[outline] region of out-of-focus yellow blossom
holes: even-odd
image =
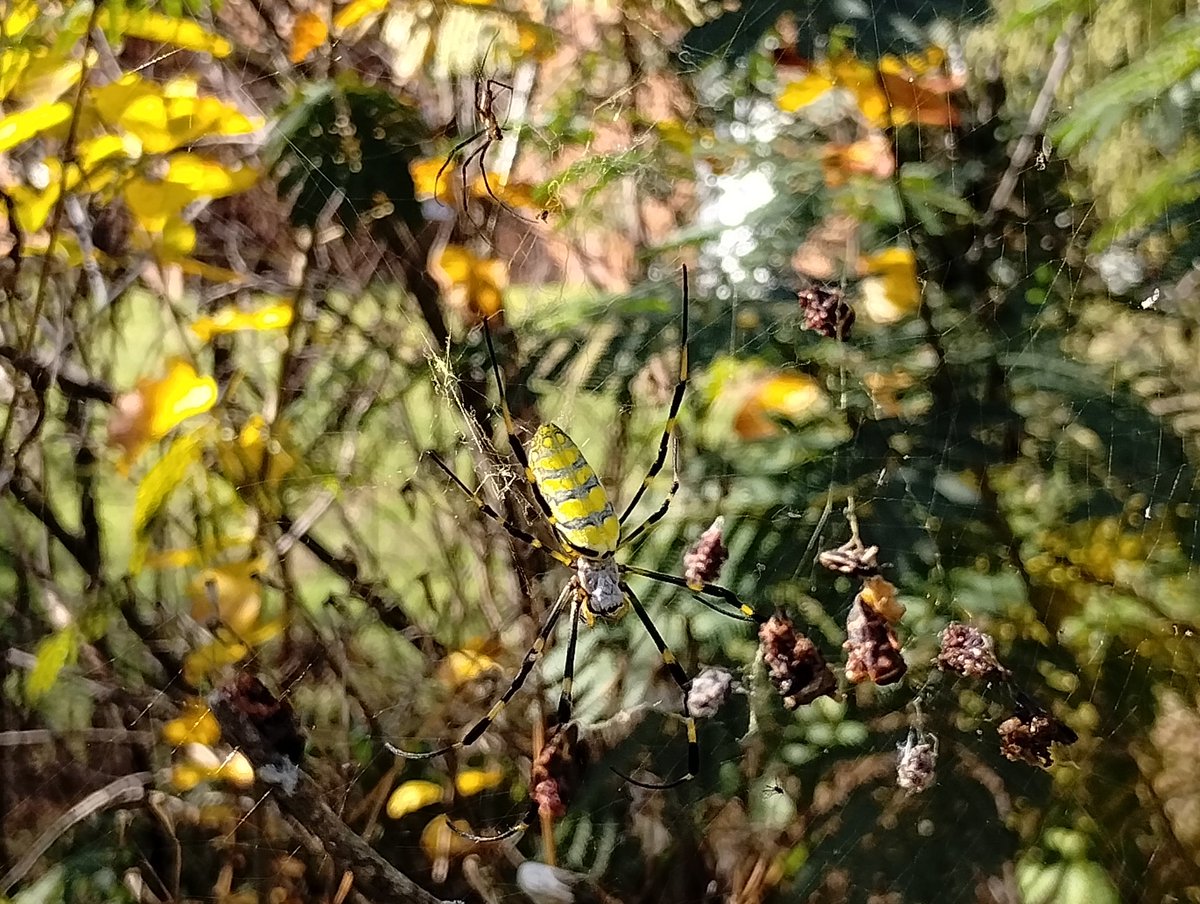
[[[150,443],[161,438],[187,419],[210,410],[217,400],[217,385],[212,377],[199,375],[189,362],[173,358],[168,364],[165,375],[158,379],[141,378],[135,389],[118,397],[108,424],[109,443],[123,450],[121,469],[126,472]]]
[[[477,646],[450,652],[438,667],[438,679],[452,688],[457,688],[483,674],[500,667],[494,659]]]
[[[822,164],[826,185],[832,189],[845,185],[853,175],[866,175],[878,179],[890,178],[895,169],[895,160],[890,143],[881,133],[873,133],[866,138],[846,145],[829,145],[822,151]]]
[[[235,439],[221,441],[216,448],[217,459],[223,474],[231,483],[240,488],[264,482],[270,487],[276,486],[295,467],[295,459],[277,439],[272,438],[263,416],[256,414],[250,417]],[[264,474],[263,457],[267,454],[271,455]]]
[[[413,179],[416,198],[423,200],[435,199],[441,204],[448,207],[454,206],[457,202],[458,181],[455,177],[455,166],[448,166],[443,173],[444,158],[426,158],[409,163],[410,173]],[[437,179],[440,171],[441,178]]]
[[[135,37],[158,44],[168,44],[187,50],[204,53],[220,58],[228,56],[233,48],[229,41],[204,29],[195,20],[170,16],[147,9],[131,9],[123,5],[115,6],[106,5],[99,13],[97,25],[109,33],[117,33],[125,37]]]
[[[894,623],[899,622],[905,613],[907,608],[897,599],[895,586],[885,579],[877,575],[865,580],[860,594],[864,602],[877,612],[889,622]]]
[[[448,818],[444,813],[433,818],[422,831],[420,842],[421,848],[431,860],[461,856],[474,849],[476,844],[451,830]],[[463,820],[457,820],[452,824],[461,832],[471,832],[470,824]]]
[[[203,625],[215,617],[240,637],[250,632],[256,624],[261,613],[261,585],[257,577],[265,565],[260,558],[206,569],[192,579],[187,590],[192,601],[192,617]]]
[[[389,817],[397,819],[442,800],[444,795],[442,786],[434,782],[422,780],[412,780],[403,783],[392,792],[387,801],[386,810]]]
[[[208,746],[192,743],[183,748],[184,761],[176,764],[172,769],[171,783],[178,791],[188,791],[205,781],[219,780],[226,781],[239,787],[249,787],[254,781],[253,767],[241,751],[233,751],[223,758]]]
[[[250,655],[250,645],[237,641],[221,640],[219,639],[193,650],[185,656],[183,664],[184,679],[193,687],[198,687],[210,676],[227,666],[240,662]]]
[[[824,413],[829,407],[828,397],[816,379],[806,374],[795,372],[782,372],[766,376],[753,383],[734,419],[733,427],[738,436],[746,440],[755,440],[776,436],[781,432],[777,419],[799,421]]]
[[[146,154],[163,154],[189,144],[201,137],[226,136],[252,133],[262,126],[262,121],[249,119],[235,108],[214,97],[198,95],[198,86],[194,79],[180,78],[162,85],[145,80],[133,72],[107,85],[90,90],[90,96],[100,120],[106,125],[129,133],[139,139]]]
[[[55,102],[42,105],[6,116],[0,122],[0,152],[5,152],[28,140],[65,123],[70,118],[72,106],[66,102]]]
[[[458,245],[447,245],[433,267],[434,274],[443,288],[450,303],[457,307],[469,324],[476,325],[486,318],[501,314],[503,307],[502,291],[508,284],[508,270],[504,260],[478,257],[465,247]]]
[[[289,53],[289,61],[294,64],[298,64],[302,62],[317,48],[324,44],[329,34],[329,29],[324,19],[319,15],[310,11],[304,11],[297,16],[293,25],[291,36],[291,45]]]
[[[472,796],[497,787],[504,782],[505,776],[504,771],[498,768],[484,770],[476,769],[468,769],[457,772],[455,779],[455,785],[457,793],[462,796]]]
[[[537,209],[538,205],[533,196],[534,186],[528,183],[507,181],[497,173],[489,172],[485,183],[483,174],[478,175],[469,187],[473,197],[497,199],[505,205],[514,208]],[[490,185],[491,191],[487,190]]]
[[[198,698],[193,698],[186,703],[180,716],[166,723],[162,729],[163,740],[175,747],[190,743],[209,745],[215,744],[220,739],[220,729],[215,717],[207,705]]]
[[[150,234],[162,232],[168,222],[177,218],[188,205],[201,198],[219,198],[245,191],[257,182],[260,172],[252,167],[239,165],[227,166],[217,161],[189,153],[177,153],[170,157],[166,170],[159,179],[158,174],[137,175],[127,181],[123,188],[123,196],[130,211],[139,224]]]
[[[247,311],[233,305],[225,307],[212,314],[200,318],[191,324],[190,329],[201,342],[209,342],[214,336],[244,331],[264,331],[284,329],[290,325],[292,318],[292,304],[283,302],[269,304],[263,307]]]
[[[861,281],[862,308],[870,319],[881,324],[895,323],[916,312],[920,306],[922,294],[917,274],[915,253],[909,248],[898,247],[885,250],[866,257],[860,263],[860,270],[866,277]]]
[[[340,10],[332,21],[335,32],[341,32],[351,28],[368,17],[381,12],[387,8],[388,0],[353,0]]]
[[[913,123],[929,125],[950,126],[958,122],[958,113],[949,94],[958,87],[958,82],[939,74],[946,58],[943,51],[935,47],[926,53],[902,58],[886,55],[875,66],[845,52],[812,64],[804,76],[785,85],[777,103],[784,112],[795,112],[838,90],[846,91],[852,96],[864,119],[875,128],[897,127]]]

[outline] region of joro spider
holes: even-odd
[[[688,747],[687,774],[662,784],[638,781],[614,769],[628,783],[654,790],[671,789],[695,777],[700,769],[700,752],[695,719],[687,709],[687,697],[691,682],[624,576],[633,574],[685,589],[707,607],[737,620],[760,623],[762,618],[730,589],[709,582],[694,587],[681,577],[617,561],[616,554],[665,517],[679,486],[676,461],[672,485],[660,506],[634,529],[626,529],[629,517],[665,463],[688,379],[688,273],[684,266],[681,320],[680,369],[657,454],[640,486],[618,519],[608,494],[575,442],[553,422],[540,426],[534,434],[527,451],[518,441],[491,335],[485,320],[484,333],[509,442],[540,509],[560,547],[550,548],[528,532],[502,516],[464,483],[436,453],[429,456],[453,483],[487,516],[518,540],[542,550],[574,572],[545,619],[515,678],[497,703],[456,742],[425,752],[409,752],[388,744],[389,751],[408,759],[430,759],[470,745],[482,736],[523,685],[541,655],[562,613],[570,606],[571,624],[557,715],[558,724],[565,727],[571,720],[573,679],[579,622],[584,621],[591,627],[598,620],[614,623],[632,609],[659,651],[665,667],[682,692]],[[525,832],[538,811],[535,801],[521,821],[502,833],[484,836],[458,832],[473,841],[496,841]],[[717,597],[730,608],[723,607],[705,597]]]

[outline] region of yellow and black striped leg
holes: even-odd
[[[667,645],[640,601],[626,583],[622,582],[620,586],[628,598],[631,606],[659,651],[663,662],[671,676],[683,693],[684,710],[683,717],[686,726],[688,746],[688,769],[687,774],[677,779],[663,783],[649,783],[636,780],[615,769],[612,770],[626,781],[639,787],[654,790],[666,790],[680,785],[696,777],[700,768],[700,752],[695,718],[686,711],[687,697],[691,681],[678,663],[674,654]]]
[[[516,434],[515,425],[507,401],[507,395],[500,367],[495,351],[488,321],[485,317],[483,324],[484,336],[497,386],[502,415],[512,451],[523,470],[528,484],[545,518],[553,526],[557,523],[547,502],[537,485],[528,457]]]
[[[470,745],[483,735],[523,685],[545,648],[547,642],[568,600],[573,597],[573,584],[568,583],[552,608],[531,648],[527,651],[519,671],[507,690],[498,702],[494,704],[487,714],[468,730],[460,741],[430,751],[417,753],[403,750],[389,743],[385,745],[390,752],[403,758],[420,760],[433,758]]]
[[[505,831],[489,835],[478,835],[460,830],[447,818],[446,825],[457,835],[474,843],[486,843],[497,842],[523,834],[537,819],[539,806],[537,802],[531,800],[530,807],[520,821]]]
[[[713,583],[703,583],[697,588],[692,586],[683,578],[666,573],[631,565],[620,565],[622,571],[683,588],[689,590],[699,602],[711,609],[733,619],[761,624],[766,621],[755,610],[741,600],[732,590]],[[740,615],[718,607],[703,598],[700,594],[719,597],[739,611]]]
[[[666,423],[655,460],[639,488],[620,517],[621,524],[625,522],[665,463],[670,442],[686,388],[689,372],[688,351],[689,292],[687,266],[683,265],[683,291],[681,321],[680,366],[678,378],[673,394]],[[670,495],[655,520],[664,516],[675,491],[674,487]]]
[[[559,562],[569,567],[573,567],[574,563],[572,559],[561,551],[548,547],[534,536],[506,519],[481,498],[478,491],[472,491],[435,452],[425,453],[449,478],[460,489],[465,493],[483,514],[497,523],[511,535],[532,547],[544,550]]]
[[[571,720],[573,705],[573,685],[576,651],[579,627],[581,616],[580,610],[585,598],[581,590],[574,593],[574,598],[571,614],[571,623],[560,695],[557,708],[556,717],[559,726],[565,726]]]
[[[619,548],[629,545],[648,529],[661,520],[667,513],[680,486],[678,467],[679,449],[676,443],[674,450],[672,483],[665,498],[658,509],[654,512],[636,528],[623,536],[619,544]]]

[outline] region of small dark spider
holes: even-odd
[[[477,165],[486,191],[490,198],[510,213],[523,219],[532,221],[515,210],[494,192],[486,167],[485,157],[491,146],[504,139],[504,131],[494,110],[498,90],[503,89],[512,92],[511,86],[491,78],[483,78],[481,74],[475,82],[475,115],[482,127],[452,149],[435,177],[434,190],[435,197],[442,177],[461,152],[479,139],[484,138],[483,142],[462,161],[462,198],[465,207],[468,195],[468,171],[473,162]]]

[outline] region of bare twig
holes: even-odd
[[[0,881],[0,893],[7,894],[33,867],[45,852],[64,834],[74,826],[95,813],[107,808],[140,801],[145,798],[146,789],[153,777],[151,772],[139,772],[119,778],[75,804],[49,827],[33,844],[21,859]]]

